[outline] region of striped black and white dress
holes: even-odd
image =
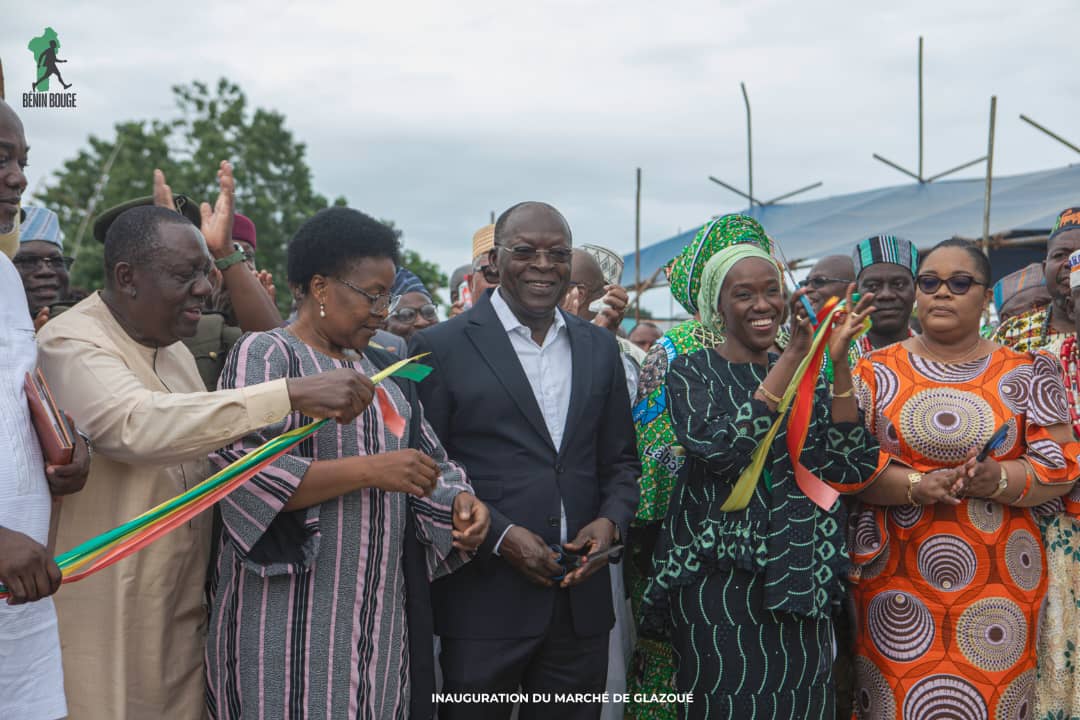
[[[210,715],[222,719],[308,717],[383,720],[406,720],[409,707],[409,663],[402,552],[406,513],[413,512],[419,537],[426,547],[429,576],[440,577],[461,566],[468,558],[452,547],[451,507],[457,492],[470,492],[461,468],[448,460],[439,441],[425,421],[421,425],[419,448],[437,461],[442,472],[432,497],[420,500],[374,488],[355,491],[307,509],[291,512],[282,510],[313,461],[382,453],[408,447],[409,437],[398,439],[386,427],[376,402],[351,424],[328,424],[273,463],[221,503],[224,532],[211,583],[212,603],[206,658]],[[245,336],[232,350],[218,385],[223,388],[242,387],[279,378],[308,376],[336,368],[351,367],[370,376],[376,371],[368,360],[343,361],[318,353],[283,328]],[[312,421],[296,413],[211,455],[216,466],[223,467],[274,436]],[[395,383],[381,384],[407,422],[411,408]]]

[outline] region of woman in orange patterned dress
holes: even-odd
[[[1073,439],[1060,368],[1052,356],[1021,354],[979,337],[980,318],[989,299],[990,264],[976,246],[960,241],[945,241],[924,258],[916,281],[918,315],[925,334],[870,354],[856,368],[856,389],[868,426],[882,444],[876,480],[859,495],[866,508],[853,519],[855,572],[853,596],[857,619],[855,708],[857,717],[914,720],[944,717],[977,720],[1032,717],[1038,611],[1047,587],[1042,539],[1030,508],[1068,492],[1077,476],[1080,445]],[[997,428],[1008,428],[1004,441],[981,462],[975,457]]]

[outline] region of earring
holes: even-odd
[[[137,293],[136,289],[132,288],[130,291],[130,295],[132,299],[136,298]]]
[[[322,303],[320,303],[320,309],[319,313],[321,318],[325,318],[326,316],[325,309],[325,305]]]

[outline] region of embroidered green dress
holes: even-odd
[[[759,482],[749,505],[741,511],[723,512],[720,508],[776,416],[752,395],[769,370],[763,365],[730,363],[710,348],[675,358],[668,371],[667,394],[673,431],[687,455],[684,481],[676,490],[656,548],[654,570],[642,603],[642,631],[649,635],[669,628],[678,660],[677,691],[693,693],[693,702],[680,708],[680,718],[833,718],[835,694],[832,677],[832,609],[844,592],[843,581],[848,566],[844,509],[839,501],[827,513],[812,503],[796,484],[782,425],[765,462],[768,475]],[[808,469],[833,482],[857,486],[873,474],[878,458],[878,441],[859,423],[831,423],[826,383],[819,379],[811,424],[801,460]]]

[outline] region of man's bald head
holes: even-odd
[[[14,227],[21,197],[27,185],[27,181],[23,169],[27,163],[28,148],[22,123],[13,109],[4,101],[0,99],[0,234],[11,232]]]
[[[570,283],[571,292],[567,297],[571,297],[573,292],[577,292],[579,303],[576,309],[577,316],[590,321],[596,316],[595,312],[589,310],[589,305],[604,296],[605,280],[601,267],[595,258],[587,252],[581,249],[574,249],[572,253],[572,261]],[[568,309],[568,304],[563,302],[564,309]]]
[[[564,232],[567,244],[572,243],[572,236],[568,223],[563,215],[553,206],[547,203],[538,201],[525,201],[516,204],[504,211],[497,219],[494,226],[494,244],[506,246],[511,243],[518,215],[527,216],[527,224],[532,226],[538,223],[540,227],[551,226],[550,229]]]
[[[808,289],[807,295],[816,311],[820,310],[824,303],[832,297],[843,297],[849,284],[855,282],[854,262],[849,255],[830,255],[822,258],[813,266],[805,282]]]

